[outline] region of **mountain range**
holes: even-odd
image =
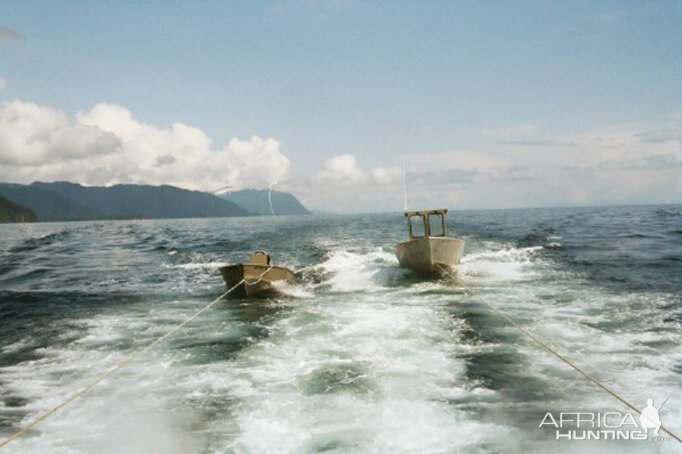
[[[35,182],[29,185],[6,183],[0,183],[0,195],[15,205],[19,205],[32,211],[38,221],[60,221],[110,219],[147,219],[248,216],[271,214],[266,191],[251,190],[237,191],[222,197],[199,191],[193,191],[167,185],[158,186],[122,184],[109,187],[87,186],[66,182]],[[273,202],[275,214],[305,214],[309,213],[292,194],[273,192]],[[263,191],[266,197],[267,211],[263,207]]]
[[[221,195],[222,198],[245,208],[254,213],[261,215],[303,215],[312,213],[306,207],[302,205],[298,199],[289,193],[278,191],[247,189],[244,190],[232,192]]]

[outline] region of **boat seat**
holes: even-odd
[[[250,261],[251,264],[262,265],[270,265],[271,261],[271,257],[264,251],[257,251],[251,256]]]

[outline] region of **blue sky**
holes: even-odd
[[[504,186],[499,174],[542,167],[527,179],[589,161],[600,152],[588,144],[605,137],[628,149],[621,155],[608,154],[592,161],[592,170],[618,160],[635,167],[635,161],[664,155],[669,187],[645,186],[640,191],[600,198],[599,194],[560,198],[561,188],[554,188],[557,204],[572,204],[682,201],[679,176],[669,170],[682,162],[680,148],[682,104],[682,2],[404,2],[310,1],[216,2],[126,2],[44,1],[0,2],[0,77],[3,81],[0,102],[20,101],[56,109],[77,124],[76,113],[86,113],[100,103],[125,107],[136,121],[164,131],[176,122],[202,130],[217,150],[234,139],[272,138],[288,161],[287,173],[271,174],[292,191],[309,187],[325,175],[341,187],[345,176],[351,187],[378,185],[394,193],[396,169],[406,157],[408,170],[426,186],[439,170],[478,172],[477,186],[452,188],[461,195],[446,199],[456,205],[486,184]],[[555,199],[532,198],[528,188],[500,206],[552,204]],[[625,137],[655,137],[665,148],[652,149],[650,139],[639,157],[636,142],[623,144]],[[362,209],[389,209],[395,198],[388,194],[383,198],[362,200]],[[573,160],[563,158],[572,142],[581,150]],[[329,194],[319,200],[311,197],[314,206],[335,205]],[[88,124],[118,135],[114,127],[92,122]],[[420,191],[438,200],[438,186]],[[385,169],[386,178],[372,178],[375,169]],[[490,197],[476,203],[495,206],[492,189]],[[97,181],[81,172],[70,179]],[[331,161],[335,157],[347,155],[354,159]],[[69,177],[61,171],[53,171],[54,177]],[[538,155],[557,155],[556,162]],[[35,169],[31,174],[52,176]],[[122,180],[120,171],[110,182]],[[456,161],[470,158],[473,165]],[[18,164],[6,159],[5,166]]]

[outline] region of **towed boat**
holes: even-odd
[[[230,294],[236,297],[241,297],[266,296],[277,292],[276,283],[282,282],[293,285],[295,281],[295,274],[290,270],[280,266],[276,266],[272,264],[271,256],[264,251],[258,250],[250,257],[250,261],[246,263],[225,266],[220,268],[219,270],[228,288],[231,288],[238,284],[240,285]]]
[[[406,268],[423,275],[441,275],[454,271],[454,267],[459,264],[464,248],[465,240],[446,236],[446,226],[445,217],[448,209],[436,209],[438,210],[414,211],[404,213],[407,219],[410,240],[395,245],[395,253],[401,267]]]

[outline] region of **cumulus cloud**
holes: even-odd
[[[671,117],[670,121],[655,125],[625,125],[573,134],[553,134],[531,125],[525,125],[483,132],[483,138],[487,141],[479,144],[481,151],[457,151],[413,156],[412,172],[408,174],[411,201],[418,205],[434,206],[444,204],[451,207],[471,208],[484,207],[512,207],[677,202],[682,200],[681,168],[682,164],[682,131],[678,119]]]
[[[191,189],[208,190],[249,187],[265,188],[277,180],[279,189],[293,191],[308,207],[337,211],[401,210],[403,206],[402,168],[395,166],[367,168],[352,153],[330,157],[315,175],[290,177],[291,164],[277,139],[254,136],[248,139],[234,138],[219,146],[201,129],[181,123],[160,127],[140,122],[126,107],[103,103],[72,116],[48,106],[17,100],[0,104],[0,181],[69,180],[91,185],[106,185],[120,183],[170,184]],[[682,201],[682,130],[679,113],[658,124],[627,125],[572,134],[553,134],[532,125],[522,125],[482,132],[482,137],[469,149],[407,154],[397,159],[406,161],[406,184],[410,208],[446,207],[467,208],[624,203],[677,202]]]
[[[358,167],[356,158],[352,155],[348,154],[343,154],[334,157],[326,161],[323,168],[316,176],[317,179],[321,181],[342,182],[353,182],[361,180],[365,178],[365,173]]]
[[[90,126],[73,123],[62,113],[52,108],[16,100],[4,104],[0,109],[0,164],[16,166],[30,166],[50,164],[56,161],[64,161],[88,157],[93,155],[112,153],[118,149],[119,141],[114,135]]]
[[[304,203],[311,207],[343,212],[368,211],[383,209],[388,206],[393,206],[402,195],[400,187],[401,171],[400,167],[378,167],[365,170],[359,165],[355,156],[350,154],[341,154],[328,159],[324,164],[322,169],[310,178],[304,177],[300,178],[281,188],[289,188],[299,196]]]
[[[324,164],[323,169],[315,175],[315,179],[320,182],[338,185],[362,183],[378,184],[378,185],[391,183],[400,177],[401,172],[400,168],[395,167],[389,168],[379,167],[366,171],[360,168],[357,163],[357,159],[352,154],[343,154],[328,159]]]
[[[454,208],[518,207],[675,202],[682,202],[682,130],[679,113],[658,124],[623,125],[570,134],[557,134],[526,124],[479,132],[479,139],[472,149],[458,149],[440,152],[417,152],[405,155],[406,167],[406,183],[409,208],[449,207]],[[398,168],[364,170],[353,155],[346,154],[330,158],[312,180],[294,188],[310,206],[345,211],[401,210],[403,206],[402,171]]]
[[[64,179],[94,185],[105,185],[121,183],[170,184],[192,189],[212,190],[221,187],[266,187],[273,181],[287,179],[291,162],[280,150],[280,143],[272,138],[252,137],[248,140],[232,139],[224,147],[214,147],[211,138],[200,129],[180,123],[174,123],[168,128],[160,128],[137,121],[131,112],[122,106],[100,103],[87,112],[79,112],[74,119],[51,107],[16,100],[0,106],[0,163],[5,164],[0,170],[0,179],[27,182],[38,179],[49,180]]]

